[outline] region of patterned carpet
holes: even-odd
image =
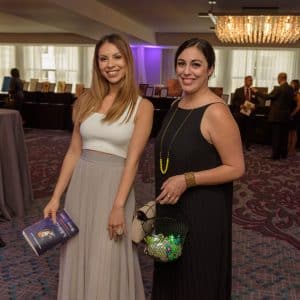
[[[262,158],[269,155],[270,147],[256,144],[251,151],[246,153],[247,172],[243,178],[235,183],[234,205],[233,212],[233,242],[232,299],[261,299],[265,300],[278,299],[295,300],[300,298],[300,261],[299,257],[300,241],[300,155],[283,161],[272,161]],[[29,299],[56,299],[58,258],[58,248],[50,251],[41,257],[36,257],[23,239],[21,233],[23,228],[40,218],[42,209],[53,189],[64,154],[67,149],[70,138],[70,132],[27,129],[25,135],[28,151],[34,194],[36,200],[34,205],[24,219],[16,218],[9,222],[0,222],[0,228],[1,236],[8,245],[4,248],[0,248],[0,300]],[[142,158],[135,184],[136,196],[139,205],[154,197],[153,157],[153,139],[147,146]],[[150,259],[144,256],[141,248],[139,250],[146,295],[150,298],[152,269],[152,263]]]
[[[265,236],[269,236],[286,241],[295,247],[300,250],[300,213],[299,209],[300,199],[300,153],[296,156],[286,160],[274,161],[262,158],[268,155],[270,150],[266,147],[262,146],[256,146],[255,151],[246,152],[247,172],[243,178],[235,184],[233,219],[234,223],[241,225],[244,229],[251,229],[260,232]]]

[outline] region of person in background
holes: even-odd
[[[273,160],[286,159],[288,154],[288,138],[289,126],[290,114],[291,114],[294,95],[294,91],[292,87],[287,83],[287,74],[283,72],[279,73],[277,78],[279,86],[274,88],[269,94],[265,94],[258,92],[260,91],[255,90],[256,94],[262,97],[262,98],[271,100],[271,104],[270,109],[268,116],[268,121],[270,122],[272,131],[272,152],[270,157],[266,157]]]
[[[205,40],[194,38],[183,42],[177,50],[175,56],[175,70],[183,92],[183,97],[174,102],[163,123],[155,142],[155,174],[157,202],[157,218],[167,217],[172,218],[181,217],[187,222],[188,232],[183,248],[182,256],[178,260],[168,263],[154,262],[152,300],[183,300],[208,299],[223,300],[230,299],[231,289],[231,234],[233,182],[244,174],[244,160],[241,141],[238,127],[226,103],[209,89],[208,81],[214,70],[215,62],[215,55],[212,46]]]
[[[253,122],[254,116],[255,106],[259,103],[258,99],[256,95],[251,88],[253,82],[253,77],[249,75],[244,77],[244,86],[236,89],[231,102],[234,117],[238,124],[240,131],[242,141],[246,150],[250,150],[250,147],[253,139],[254,131],[253,126],[254,128],[254,120]],[[247,107],[245,101],[248,101],[253,104],[251,107]]]
[[[22,111],[23,104],[24,100],[23,87],[23,83],[21,79],[20,78],[20,74],[18,69],[16,68],[12,68],[10,72],[11,76],[11,78],[9,86],[9,95],[12,100],[13,100],[14,104],[13,108],[17,110],[21,113]]]
[[[128,43],[119,35],[113,34],[102,37],[95,46],[92,81],[90,90],[80,96],[76,101],[73,112],[74,128],[71,143],[64,159],[60,175],[51,199],[44,209],[44,217],[51,216],[55,222],[56,213],[60,205],[60,199],[69,182],[65,203],[65,207],[79,228],[79,234],[68,242],[61,248],[58,299],[63,300],[69,299],[76,300],[98,299],[117,300],[129,299],[134,300],[144,300],[145,296],[136,249],[132,242],[130,229],[135,208],[135,199],[132,187],[137,170],[140,157],[147,142],[151,131],[153,115],[153,106],[150,101],[139,96],[138,88],[135,81],[134,74],[133,57]]]
[[[288,146],[288,155],[293,156],[296,154],[297,135],[300,127],[300,99],[299,84],[299,80],[295,79],[293,80],[292,80],[290,85],[291,85],[294,90],[294,99],[292,111],[290,117],[289,127]]]

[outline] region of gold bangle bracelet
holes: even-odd
[[[196,182],[195,176],[194,172],[186,172],[188,173],[184,173],[185,180],[187,188],[189,188],[197,185]]]

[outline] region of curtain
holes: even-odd
[[[0,44],[0,88],[2,87],[3,81],[3,77],[6,76],[10,76],[10,69],[16,67],[15,62],[15,46],[1,46]]]
[[[23,79],[27,81],[30,81],[30,79],[42,79],[42,59],[43,47],[41,46],[23,46]]]
[[[145,62],[145,48],[143,47],[135,47],[131,46],[132,53],[133,55],[135,71],[135,76],[137,83],[147,83],[147,78]]]
[[[256,60],[256,72],[255,76],[256,80],[256,86],[268,87],[269,93],[273,89],[274,85],[278,85],[277,77],[280,72],[285,72],[288,76],[288,83],[292,79],[296,78],[296,65],[297,65],[295,60],[296,56],[296,51],[288,50],[277,51],[273,50],[258,50],[256,54],[257,55]]]
[[[214,71],[210,78],[209,79],[209,83],[208,81],[209,86],[216,87],[223,87],[224,73],[224,65],[220,63],[222,53],[219,49],[215,49],[215,64]]]
[[[94,51],[94,46],[86,46],[81,48],[82,52],[81,58],[83,58],[79,61],[81,62],[81,67],[78,69],[82,71],[81,72],[79,71],[79,83],[83,83],[85,86],[89,88],[91,84],[92,76],[93,61]]]
[[[231,53],[232,56],[230,57],[232,69],[231,67],[231,73],[229,79],[231,76],[231,81],[227,82],[227,87],[230,91],[234,92],[237,87],[243,86],[244,82],[244,77],[248,75],[253,75],[255,68],[255,51],[251,50],[233,50]]]
[[[168,79],[173,79],[177,78],[175,71],[175,67],[174,62],[175,57],[176,49],[171,48],[171,49],[166,48],[162,50],[162,62],[161,71],[162,83],[165,84],[166,84]]]
[[[61,81],[65,81],[66,83],[70,83],[74,86],[72,86],[72,91],[74,91],[75,85],[75,84],[79,82],[79,62],[78,47],[67,47],[57,46],[55,47],[54,48],[55,66],[56,74],[56,82]]]

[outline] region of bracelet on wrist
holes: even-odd
[[[184,173],[185,180],[187,188],[189,188],[197,185],[196,182],[195,176],[194,172],[186,172],[188,173]]]

